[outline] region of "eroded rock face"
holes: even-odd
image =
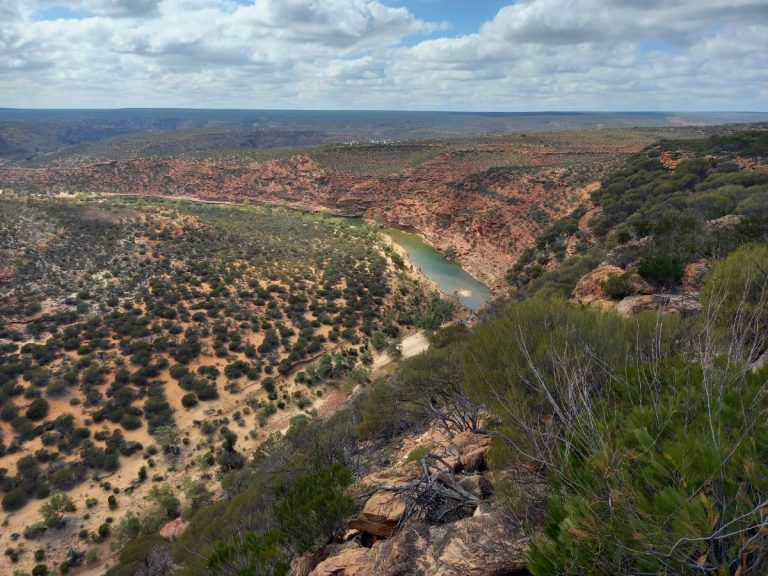
[[[159,531],[159,535],[166,540],[176,540],[184,531],[188,527],[189,522],[180,517],[166,523]]]
[[[338,554],[327,559],[319,564],[310,572],[310,576],[374,576],[371,552],[368,548],[359,547],[345,550]]]
[[[603,283],[613,276],[624,274],[624,269],[611,265],[601,265],[596,268],[579,279],[573,291],[573,297],[582,303],[588,304],[600,299],[607,298],[602,287]]]
[[[525,573],[525,554],[527,540],[520,527],[492,510],[493,485],[482,473],[486,466],[485,459],[491,443],[490,435],[470,431],[450,433],[439,427],[433,427],[422,435],[405,437],[395,452],[394,464],[370,474],[363,479],[363,485],[385,486],[369,498],[361,513],[348,522],[348,530],[341,539],[343,550],[327,548],[324,553],[330,555],[310,573],[315,576],[346,575],[473,575],[484,576]],[[445,488],[455,486],[466,495],[466,509],[463,515],[454,514],[452,522],[436,521],[421,508],[406,518],[407,506],[416,496],[415,490],[422,490],[426,485]],[[437,456],[437,468],[431,468],[427,457],[421,462],[408,457],[414,449],[428,446],[430,455]],[[427,484],[419,483],[425,472],[424,466],[429,467],[431,476]],[[362,544],[371,548],[350,548]]]
[[[290,158],[238,165],[170,158],[137,158],[53,168],[0,167],[0,186],[40,189],[55,193],[77,191],[183,197],[214,200],[266,202],[313,210],[328,209],[339,215],[374,217],[384,224],[418,232],[440,251],[451,247],[459,264],[497,288],[504,286],[504,274],[547,223],[571,211],[583,199],[562,167],[563,148],[532,142],[528,144],[497,142],[474,144],[467,149],[447,151],[414,166],[387,175],[335,171],[322,166],[309,156],[299,154]],[[596,181],[607,166],[605,155],[618,156],[635,152],[640,144],[615,141],[609,145],[585,142],[566,150],[579,155]]]
[[[602,287],[603,283],[613,276],[624,274],[624,270],[616,266],[604,264],[599,266],[578,280],[572,295],[576,301],[606,310],[613,310],[629,317],[645,311],[658,310],[666,314],[695,314],[701,311],[700,292],[702,280],[711,268],[708,260],[702,259],[686,265],[680,288],[672,293],[663,293],[637,274],[633,274],[629,279],[634,293],[619,300],[612,300],[605,293]]]
[[[406,505],[401,496],[395,492],[385,491],[379,491],[369,498],[360,514],[350,520],[348,524],[349,528],[384,538],[390,537],[402,519],[406,509]]]
[[[525,555],[527,540],[520,527],[504,519],[499,514],[491,513],[466,518],[441,526],[431,526],[424,524],[411,525],[391,538],[377,542],[369,549],[347,550],[322,562],[311,572],[312,576],[347,575],[364,576],[371,574],[393,576],[419,575],[454,576],[491,576],[527,573]]]
[[[610,299],[606,294],[603,288],[603,284],[612,277],[625,274],[625,270],[617,266],[606,264],[602,264],[579,279],[574,289],[573,294],[574,298],[581,303],[586,304],[597,303],[605,308],[610,308],[613,306],[608,303]],[[629,277],[633,292],[636,294],[644,295],[657,293],[659,290],[635,273]]]
[[[700,291],[703,278],[709,271],[711,267],[708,259],[701,259],[697,261],[689,264],[685,268],[682,280],[682,290],[684,294],[697,293]]]
[[[668,314],[678,313],[679,314],[695,314],[701,311],[702,306],[697,293],[690,293],[688,294],[663,294],[631,296],[626,298],[617,303],[615,308],[617,312],[630,316],[632,316],[644,311],[659,310],[663,313]]]

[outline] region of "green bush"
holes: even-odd
[[[768,558],[764,553],[768,542],[762,508],[768,488],[768,431],[761,423],[766,404],[765,385],[768,374],[712,369],[706,378],[700,367],[671,360],[660,371],[655,367],[629,373],[614,394],[595,404],[593,415],[598,419],[594,428],[585,426],[567,445],[558,448],[561,464],[557,474],[553,474],[544,535],[534,539],[529,555],[529,568],[535,576],[570,574],[768,574]],[[653,372],[658,383],[653,388],[646,385]],[[716,404],[711,401],[706,389],[717,391]],[[584,434],[592,429],[593,439]]]
[[[36,421],[44,419],[48,415],[49,409],[49,403],[43,398],[36,398],[27,409],[25,413],[26,416],[29,420]]]
[[[361,420],[358,426],[358,434],[363,438],[388,438],[393,436],[398,432],[402,430],[405,423],[395,397],[395,389],[382,379],[377,379],[370,388],[361,405]]]
[[[723,260],[715,263],[710,273],[706,275],[702,283],[701,296],[702,303],[715,321],[721,341],[719,346],[730,349],[731,354],[737,353],[742,360],[749,362],[755,362],[768,343],[768,244],[754,243],[740,247]],[[741,335],[740,341],[734,342],[732,337],[735,333]]]
[[[315,473],[297,478],[294,482],[279,487],[277,494],[278,501],[276,515],[278,523],[277,528],[251,533],[233,543],[221,543],[209,557],[208,565],[214,572],[229,573],[237,566],[248,566],[253,574],[278,575],[287,575],[290,560],[294,553],[302,554],[320,548],[328,543],[332,535],[342,529],[347,516],[354,509],[354,501],[345,491],[351,480],[349,470],[337,464],[318,469]]]
[[[71,498],[66,494],[61,492],[54,492],[45,503],[41,506],[40,511],[46,526],[50,528],[58,528],[64,525],[64,514],[75,511],[75,505]]]
[[[679,284],[682,278],[686,263],[684,259],[677,255],[666,253],[657,253],[644,257],[640,262],[638,268],[638,273],[647,280],[655,284],[662,286],[674,286]]]
[[[23,534],[26,539],[33,540],[37,539],[41,536],[46,532],[47,528],[46,524],[43,522],[36,522],[26,526],[24,529]]]
[[[106,571],[107,576],[134,576],[144,570],[155,551],[167,548],[168,544],[157,534],[151,534],[149,535],[139,535],[125,546],[120,553],[119,558],[119,563]]]
[[[620,299],[633,294],[634,289],[630,279],[631,273],[611,275],[607,280],[602,283],[602,289],[606,296],[613,299]]]
[[[127,543],[136,538],[141,533],[141,523],[136,513],[132,511],[128,511],[118,522],[114,533],[114,537],[111,545],[113,549],[118,549],[122,547]]]
[[[12,512],[21,509],[26,503],[28,499],[27,493],[21,488],[17,487],[10,490],[3,496],[2,503],[3,509],[8,512]]]
[[[182,396],[181,401],[183,406],[188,409],[193,407],[198,404],[198,400],[197,396],[193,393],[189,393]]]
[[[172,518],[178,516],[180,509],[180,501],[174,493],[173,489],[167,484],[161,484],[153,486],[146,497],[146,499],[153,501],[160,506],[167,516]]]
[[[572,416],[590,398],[603,394],[611,385],[614,372],[622,370],[627,364],[653,353],[653,344],[659,337],[671,351],[678,336],[679,326],[673,319],[662,326],[663,334],[655,335],[658,328],[655,315],[643,315],[630,319],[591,308],[576,306],[561,298],[535,297],[525,301],[508,305],[497,319],[480,326],[464,346],[462,369],[466,388],[474,400],[485,405],[499,420],[495,427],[499,437],[521,454],[530,453],[533,449],[549,450],[561,440],[552,430],[565,430],[573,424]],[[546,422],[552,423],[546,432],[541,430]]]

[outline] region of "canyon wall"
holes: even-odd
[[[302,154],[283,159],[234,165],[174,158],[140,158],[94,163],[67,168],[0,167],[0,187],[51,193],[90,192],[196,198],[202,200],[267,202],[314,210],[327,210],[339,215],[366,217],[387,225],[419,233],[438,250],[449,251],[470,272],[498,290],[503,287],[504,274],[547,222],[572,210],[611,162],[641,147],[636,141],[620,147],[581,144],[567,148],[535,144],[515,147],[516,161],[525,157],[525,163],[509,164],[510,149],[501,144],[444,152],[413,167],[382,175],[326,168],[309,155]]]

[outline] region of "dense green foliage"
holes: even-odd
[[[537,539],[531,551],[531,571],[537,575],[670,573],[764,574],[768,567],[763,507],[768,488],[765,465],[768,460],[768,432],[764,422],[766,371],[731,373],[723,368],[706,373],[698,366],[670,360],[653,375],[650,367],[631,372],[616,382],[610,397],[595,403],[591,410],[597,421],[593,438],[573,436],[570,453],[561,452],[559,474],[553,474],[544,538]],[[720,401],[709,398],[711,378]]]
[[[352,498],[345,493],[344,489],[350,482],[349,470],[336,464],[318,470],[312,474],[300,477],[292,484],[279,487],[277,494],[278,501],[276,513],[278,527],[260,533],[254,532],[247,535],[236,544],[221,544],[209,558],[208,565],[213,571],[244,576],[281,575],[288,573],[289,558],[318,548],[325,544],[330,536],[341,528],[346,517],[352,511],[354,504]]]
[[[666,142],[649,147],[606,178],[591,198],[598,209],[590,220],[591,234],[574,225],[586,214],[583,208],[551,226],[539,237],[536,249],[524,254],[508,276],[522,297],[529,293],[570,295],[577,279],[604,260],[627,271],[609,278],[602,287],[607,297],[620,298],[634,293],[629,277],[633,272],[668,292],[679,289],[685,265],[703,257],[714,263],[701,288],[702,313],[690,318],[642,316],[630,319],[540,297],[508,306],[497,319],[480,328],[467,342],[466,384],[498,419],[493,464],[503,474],[498,497],[512,512],[544,527],[531,546],[529,569],[538,576],[566,574],[765,574],[768,568],[765,552],[766,453],[765,402],[768,373],[754,364],[768,349],[766,310],[768,239],[768,175],[736,157],[763,157],[768,149],[768,132],[760,131],[686,142]],[[553,258],[563,260],[566,241],[578,252],[552,272],[536,273]],[[508,480],[510,474],[530,477],[524,484]]]
[[[737,249],[726,258],[715,265],[709,275],[705,278],[702,288],[702,301],[712,312],[713,321],[718,329],[716,333],[720,340],[718,344],[720,349],[728,349],[729,354],[749,363],[757,361],[764,352],[763,346],[768,336],[768,299],[765,294],[768,284],[768,244],[748,244]]]
[[[230,474],[223,483],[229,498],[200,509],[192,518],[192,523],[180,538],[176,552],[178,558],[184,560],[186,574],[208,574],[213,567],[214,572],[244,574],[283,574],[290,557],[323,546],[341,526],[345,517],[353,510],[354,504],[346,489],[352,479],[350,466],[357,469],[358,464],[349,458],[356,443],[357,408],[353,411],[341,411],[325,422],[303,420],[293,425],[285,437],[275,435],[259,450],[248,467]],[[189,549],[197,549],[206,561],[192,559],[184,552]]]
[[[587,211],[582,205],[568,216],[548,226],[537,238],[535,248],[525,252],[508,274],[508,282],[527,293],[544,292],[569,296],[578,278],[604,260],[625,269],[634,266],[646,280],[668,289],[679,285],[685,265],[700,258],[720,259],[744,243],[768,240],[768,174],[733,161],[737,155],[755,156],[768,147],[768,133],[764,131],[746,131],[727,136],[717,136],[707,140],[667,141],[648,147],[603,179],[601,187],[592,194],[592,202],[599,210],[587,221],[590,231],[581,230],[578,224]],[[543,273],[544,266],[552,260],[562,263],[556,269]],[[566,258],[566,245],[569,241],[577,254]],[[665,165],[659,158],[668,153],[675,163]]]

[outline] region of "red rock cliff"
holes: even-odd
[[[547,221],[566,213],[578,203],[579,197],[572,173],[563,167],[562,155],[567,153],[570,163],[577,162],[591,178],[598,177],[605,165],[606,151],[596,146],[573,147],[568,150],[539,145],[526,148],[527,165],[522,167],[494,167],[494,163],[508,163],[509,151],[502,146],[487,146],[483,149],[455,150],[441,154],[414,167],[383,176],[327,170],[307,155],[241,165],[226,165],[177,159],[142,158],[96,163],[68,168],[0,168],[0,186],[36,189],[52,193],[76,191],[187,197],[201,199],[282,203],[312,210],[327,209],[337,214],[375,218],[384,224],[418,232],[438,249],[452,248],[457,260],[471,272],[497,287],[503,284],[504,273]],[[634,151],[634,145],[625,150],[611,150],[613,156]]]

